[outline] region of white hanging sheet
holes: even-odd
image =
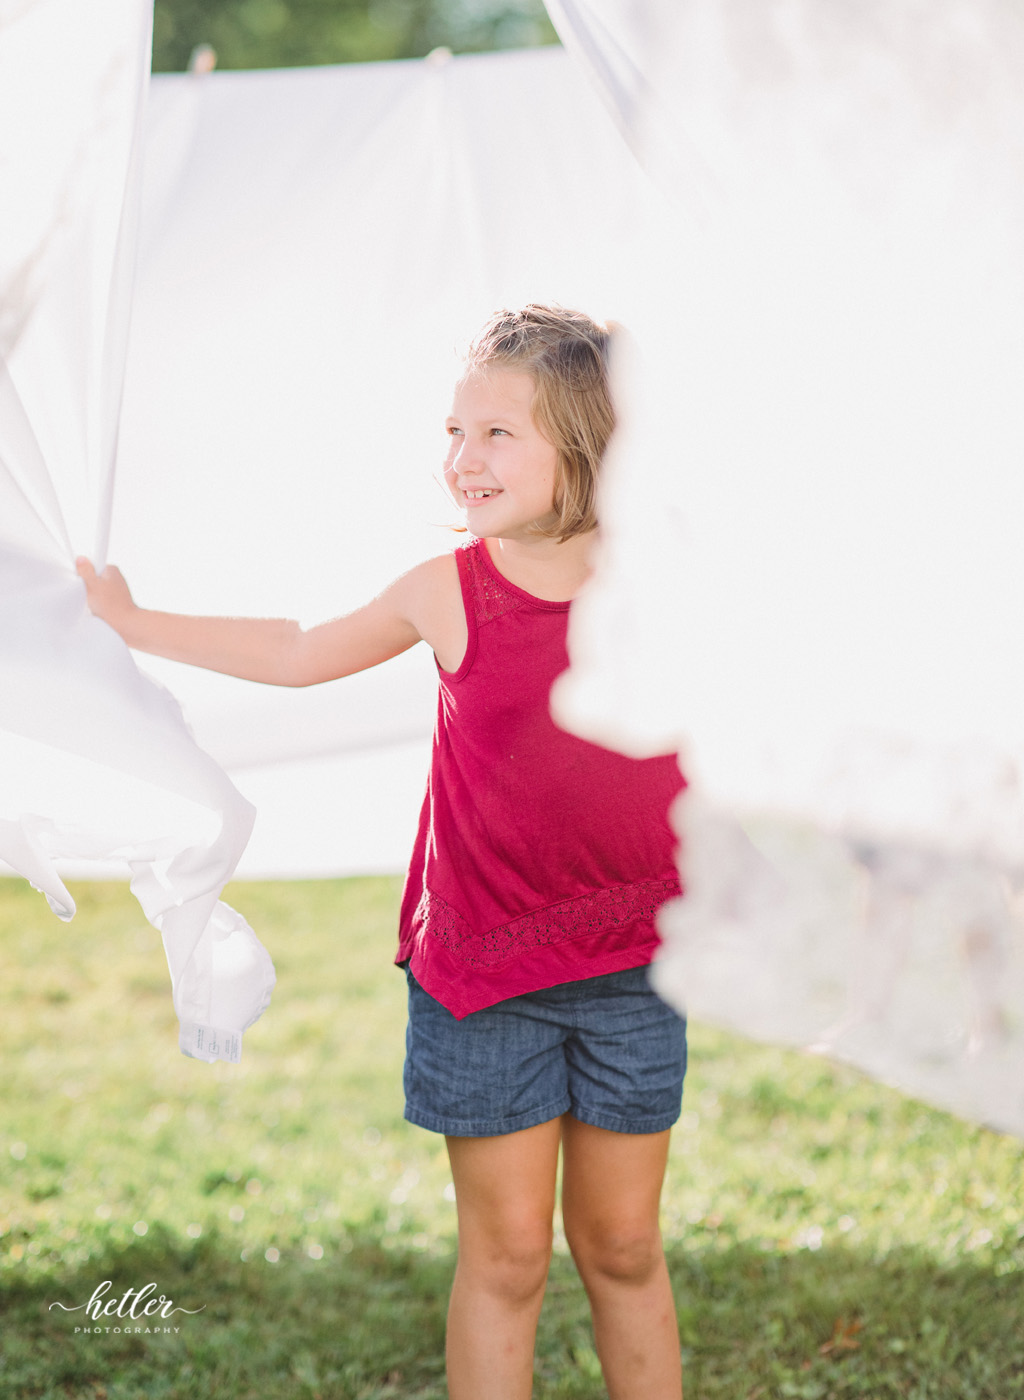
[[[358,605],[419,560],[454,547],[455,510],[440,484],[444,427],[459,350],[496,306],[546,298],[614,314],[625,239],[642,176],[597,96],[561,49],[273,72],[155,77],[148,115],[139,271],[128,366],[112,552],[141,601],[173,610],[325,618]],[[325,875],[405,868],[423,791],[436,702],[436,674],[429,650],[421,647],[378,670],[306,691],[283,691],[143,657],[141,665],[174,689],[202,746],[223,763],[260,811],[241,875]]]
[[[668,998],[753,1036],[823,1047],[911,1091],[1006,1130],[1024,1132],[1024,945],[1018,905],[1024,867],[1024,551],[1024,334],[1024,12],[1002,0],[846,4],[841,0],[691,0],[634,6],[623,0],[558,0],[550,11],[646,165],[658,192],[637,234],[634,289],[625,316],[635,338],[619,369],[627,425],[616,444],[604,501],[605,553],[598,579],[573,612],[570,676],[557,692],[556,711],[583,734],[636,753],[678,746],[695,786],[677,812],[688,897],[666,912],[658,984]]]
[[[108,532],[137,204],[134,155],[149,61],[149,10],[137,0],[100,0],[86,8],[72,0],[25,0],[0,6],[0,185],[5,213],[0,228],[0,657],[0,856],[43,891],[59,916],[70,919],[75,908],[56,867],[61,857],[119,858],[148,917],[163,934],[183,1052],[204,1060],[239,1059],[242,1032],[266,1008],[274,978],[270,959],[242,918],[216,899],[248,837],[253,812],[207,755],[196,749],[172,697],[139,674],[121,640],[88,613],[72,561],[78,551],[103,560]]]

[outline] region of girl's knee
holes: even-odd
[[[460,1232],[458,1267],[470,1276],[475,1286],[512,1304],[531,1301],[545,1287],[550,1262],[553,1235],[550,1223],[537,1222],[516,1226],[510,1222],[505,1228],[491,1228],[485,1231]]]
[[[660,1233],[657,1228],[641,1227],[634,1229],[618,1225],[598,1230],[567,1230],[567,1239],[577,1267],[584,1278],[600,1278],[611,1282],[638,1285],[646,1282],[662,1267],[663,1251]]]

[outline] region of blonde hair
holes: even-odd
[[[532,417],[545,438],[557,449],[559,466],[554,503],[557,519],[554,525],[539,532],[561,542],[597,527],[596,500],[599,466],[616,421],[608,381],[609,331],[584,314],[554,305],[530,304],[518,310],[496,311],[472,344],[466,358],[467,373],[499,367],[530,375],[534,383]]]

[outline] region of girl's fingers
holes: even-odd
[[[112,565],[107,565],[98,575],[90,559],[80,555],[75,562],[76,571],[85,585],[87,606],[92,613],[116,627],[118,619],[134,605],[126,582],[118,569]]]
[[[107,565],[98,575],[93,564],[87,557],[79,556],[75,562],[77,574],[90,586],[97,583],[103,583],[114,584],[126,588],[127,586],[119,569],[113,565]]]

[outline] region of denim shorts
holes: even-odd
[[[406,1119],[427,1129],[453,1136],[493,1136],[528,1128],[568,1112],[582,1122],[612,1131],[640,1134],[664,1131],[679,1118],[686,1061],[686,1022],[650,989],[645,966],[560,985],[509,999],[459,1020],[419,986],[408,969],[409,1015],[405,1069]]]

